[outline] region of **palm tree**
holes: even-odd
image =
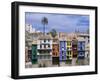
[[[49,24],[48,23],[48,19],[45,17],[43,17],[41,23],[42,21],[43,27],[44,25],[43,31],[45,36],[45,25]]]

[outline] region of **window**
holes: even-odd
[[[53,50],[54,51],[55,51],[54,47]]]
[[[55,55],[55,52],[52,54]]]
[[[64,56],[62,56],[62,59],[64,59]]]
[[[69,47],[67,47],[67,50],[69,50]]]
[[[88,42],[89,44],[89,39]]]
[[[82,50],[82,47],[80,47],[80,50]]]
[[[49,51],[46,52],[49,53]]]
[[[62,50],[64,50],[64,47],[62,47]]]
[[[70,52],[69,50],[69,54],[70,56]]]
[[[67,59],[69,59],[69,56],[67,56]]]
[[[43,41],[46,42],[46,40]]]
[[[50,44],[48,44],[48,48],[50,48]]]
[[[42,48],[42,45],[40,45],[40,48]]]
[[[64,54],[63,50],[62,52],[62,56]]]
[[[46,45],[44,45],[44,48],[46,48]]]
[[[71,45],[71,42],[69,40],[67,44],[68,45],[72,46]]]
[[[68,55],[72,54],[70,53],[72,52],[68,51]]]

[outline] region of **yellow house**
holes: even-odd
[[[67,52],[66,55],[67,53],[66,57],[67,55],[67,60],[72,60],[72,43],[71,38],[67,37],[66,48],[67,48]]]

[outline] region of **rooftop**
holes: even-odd
[[[51,39],[52,41],[52,37],[49,35],[42,35],[37,39],[41,40],[48,39],[46,40]]]
[[[33,40],[32,44],[37,44],[37,40]]]

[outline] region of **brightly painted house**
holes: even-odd
[[[89,33],[77,33],[77,36],[78,40],[83,39],[84,39],[85,43],[85,58],[89,58],[89,53],[90,47],[89,49],[90,45],[89,47],[90,39]]]
[[[78,40],[78,59],[84,59],[85,57],[85,41],[84,40],[82,41],[83,40]]]
[[[63,61],[67,60],[66,59],[66,50],[67,52],[66,47],[66,41],[62,40],[60,40],[60,45],[59,49],[60,53],[60,57],[59,55],[60,62]]]
[[[59,65],[59,41],[57,36],[54,38],[53,38],[52,51],[52,64],[57,65]]]
[[[67,60],[72,60],[72,43],[71,39],[67,39],[66,47],[67,49]]]
[[[72,41],[72,48],[73,58],[77,58],[78,52],[78,48],[77,50],[78,44],[77,46],[78,41],[75,36]]]
[[[90,48],[90,46],[91,45],[87,44],[85,46],[85,58],[89,58],[90,56],[90,50],[89,52]]]
[[[49,66],[51,62],[52,60],[52,38],[48,35],[42,35],[44,36],[40,36],[38,39],[38,44],[37,42],[38,46],[37,45],[38,53],[38,58],[39,64],[46,66],[47,65],[48,66]],[[49,61],[49,62],[48,63],[48,61]],[[49,64],[49,65],[48,65],[48,64]]]
[[[32,44],[32,64],[36,64],[38,59],[37,58],[37,41],[34,40]]]

